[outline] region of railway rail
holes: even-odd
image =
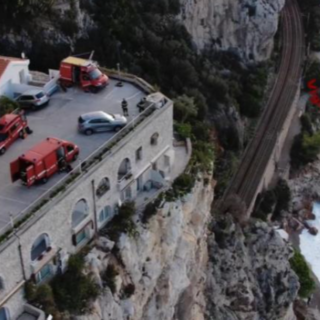
[[[259,122],[254,136],[245,151],[237,171],[223,197],[221,203],[231,195],[237,195],[246,205],[248,209],[254,200],[258,189],[276,145],[279,136],[283,128],[292,106],[296,93],[298,89],[303,67],[304,51],[304,35],[301,16],[296,0],[287,0],[285,7],[282,13],[282,50],[281,61],[277,77],[270,96]]]

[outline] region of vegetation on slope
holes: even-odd
[[[294,251],[294,255],[290,260],[290,265],[297,275],[299,279],[300,285],[300,289],[298,293],[301,298],[308,298],[312,293],[315,289],[315,283],[311,275],[311,272],[309,267],[304,257],[301,253],[296,250]]]
[[[58,274],[51,280],[49,284],[43,284],[37,287],[31,280],[26,283],[25,292],[27,301],[44,310],[48,314],[53,315],[54,319],[62,319],[62,313],[68,312],[77,315],[87,314],[91,310],[92,302],[100,295],[101,291],[99,287],[95,282],[91,274],[86,274],[84,269],[85,265],[84,257],[80,254],[71,256],[69,259],[67,271],[63,274]]]

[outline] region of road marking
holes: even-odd
[[[0,196],[1,199],[2,197],[2,199],[11,201],[16,202],[23,204],[28,204],[28,202],[23,201],[19,201],[19,200],[6,197]]]
[[[112,90],[108,93],[106,93],[108,94],[104,96],[103,100],[106,100],[108,97],[109,99],[109,97],[112,93],[116,91],[117,88],[116,87],[112,88]]]

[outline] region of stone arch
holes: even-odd
[[[0,309],[0,320],[10,320],[10,316],[8,308],[4,307],[3,307],[1,308]]]
[[[159,137],[159,133],[155,132],[157,133],[152,134],[151,138],[150,139],[150,144],[153,145],[157,145],[158,143]]]
[[[39,259],[42,255],[44,253],[50,248],[51,242],[49,237],[48,234],[44,233],[37,237],[37,238],[33,243],[31,249],[31,261],[34,261]]]
[[[131,162],[129,158],[124,158],[126,159],[123,159],[119,167],[118,172],[118,181],[122,180],[125,177],[131,172]]]
[[[74,228],[78,226],[89,214],[89,207],[86,200],[83,198],[84,199],[80,199],[75,205],[72,214],[72,228]]]
[[[104,194],[110,190],[110,182],[109,178],[105,177],[103,178],[102,178],[98,185],[96,192],[97,197],[99,198],[104,195]]]

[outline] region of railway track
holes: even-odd
[[[283,42],[282,49],[281,61],[276,81],[273,88],[269,99],[260,119],[254,136],[245,151],[238,169],[223,197],[222,202],[228,197],[232,195],[238,195],[248,208],[254,199],[257,190],[262,179],[275,147],[279,136],[290,111],[295,95],[297,91],[301,75],[304,55],[304,35],[299,7],[296,0],[288,0],[282,13],[282,38]]]

